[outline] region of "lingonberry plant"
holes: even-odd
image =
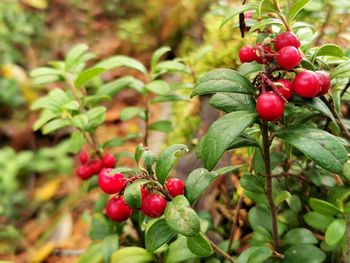
[[[84,70],[84,62],[92,57],[85,46],[78,46],[69,53],[65,62],[53,62],[53,68],[41,68],[31,72],[35,82],[41,84],[65,80],[70,90],[55,89],[34,104],[32,109],[43,109],[35,128],[43,127],[44,134],[69,125],[75,128],[72,138],[77,154],[85,140],[90,144],[90,152],[80,151],[77,173],[83,180],[97,175],[98,187],[104,192],[96,203],[90,236],[95,241],[81,259],[84,263],[93,256],[104,262],[184,262],[192,260],[207,262],[339,262],[349,258],[350,251],[347,242],[348,219],[350,214],[349,190],[350,172],[348,154],[350,134],[340,111],[341,101],[350,84],[342,85],[349,72],[349,60],[340,47],[329,43],[320,47],[312,47],[313,38],[304,38],[302,33],[309,29],[308,25],[295,22],[295,17],[310,0],[298,0],[288,9],[282,9],[278,0],[266,0],[247,4],[235,9],[224,18],[222,26],[239,14],[241,35],[249,31],[249,43],[239,50],[237,56],[245,68],[241,72],[226,68],[216,69],[200,76],[192,91],[191,97],[213,94],[209,104],[227,113],[214,122],[198,144],[197,154],[204,167],[193,170],[184,182],[175,178],[169,178],[179,156],[189,150],[184,144],[169,145],[157,157],[148,146],[148,130],[155,126],[164,131],[164,123],[149,124],[150,91],[159,95],[152,102],[173,101],[179,98],[175,95],[167,95],[171,87],[158,76],[175,70],[190,73],[181,60],[157,62],[168,49],[163,47],[154,53],[149,71],[139,62],[123,56],[113,57]],[[145,107],[124,109],[121,115],[122,121],[138,115],[145,121],[144,142],[136,148],[134,156],[136,167],[117,167],[114,157],[104,152],[104,148],[108,143],[100,143],[94,130],[103,123],[104,107],[96,106],[124,86],[129,86],[137,90],[146,99]],[[209,237],[212,222],[207,214],[196,212],[192,206],[212,183],[216,179],[238,168],[242,173],[231,229],[222,244],[218,244]],[[91,93],[85,88],[89,81],[106,70],[118,66],[128,66],[144,74],[144,84],[132,77],[125,77],[103,85]],[[224,153],[238,148],[248,148],[249,159],[247,165],[216,168]],[[245,202],[249,210],[245,237],[237,241],[240,210]],[[131,235],[125,235],[131,222],[135,228]],[[250,19],[249,27],[245,25],[245,19]],[[119,249],[119,241],[125,246]]]

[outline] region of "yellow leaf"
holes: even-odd
[[[34,195],[34,199],[35,199],[38,201],[46,201],[51,199],[56,193],[60,185],[61,180],[59,179],[54,179],[35,189]]]
[[[35,8],[40,9],[46,9],[48,6],[48,4],[46,0],[24,0],[24,4],[25,3]]]
[[[38,263],[42,262],[52,253],[55,248],[55,246],[53,242],[48,242],[38,249],[34,250],[31,252],[30,261],[32,263]]]

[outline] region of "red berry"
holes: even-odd
[[[265,46],[264,48],[263,44],[259,43],[256,47],[255,50],[256,58],[255,56],[255,61],[260,64],[264,64],[261,54],[260,49],[261,46],[264,50],[265,55],[265,59],[267,62],[271,62],[273,59],[273,57],[271,56],[273,53],[273,52],[270,46]]]
[[[245,13],[244,14],[245,19],[251,19],[253,16],[255,12],[253,11],[248,11]]]
[[[276,81],[284,86],[282,87],[278,87],[279,91],[287,100],[291,98],[293,95],[293,91],[292,84],[289,80],[285,79],[279,79],[281,80]]]
[[[115,194],[120,192],[126,185],[126,180],[122,174],[120,173],[110,174],[113,169],[111,168],[103,168],[100,172],[98,176],[98,184],[102,191],[103,191],[108,194]]]
[[[327,94],[330,89],[331,85],[330,78],[328,73],[324,71],[316,71],[315,73],[317,74],[321,83],[321,90],[317,95],[317,96],[321,96]]]
[[[119,196],[121,197],[114,197],[108,201],[106,208],[106,213],[107,215],[111,220],[119,222],[127,220],[131,215],[132,211],[132,209],[128,207],[125,201],[123,196]]]
[[[262,94],[258,97],[256,106],[257,112],[261,119],[267,121],[276,121],[282,117],[284,113],[284,106],[285,108],[284,102],[280,96],[271,91],[272,92],[266,92]]]
[[[314,97],[320,92],[321,88],[321,84],[320,80],[318,76],[315,72],[307,70],[305,70],[297,75],[294,80],[293,83],[293,89],[295,93],[304,98],[312,98]]]
[[[85,180],[90,178],[93,174],[91,171],[90,167],[86,165],[82,165],[76,169],[76,173],[81,179]]]
[[[86,164],[89,160],[90,159],[89,152],[86,150],[82,150],[79,154],[79,159],[82,164]]]
[[[93,161],[89,163],[89,167],[93,175],[94,174],[98,174],[101,170],[103,167],[102,162],[99,160],[93,160]]]
[[[145,186],[141,186],[141,200],[144,200],[149,194],[149,193],[146,187]]]
[[[294,33],[287,31],[281,34],[280,34],[274,39],[275,45],[276,50],[278,51],[284,47],[288,46],[292,46],[298,48],[300,47],[300,43],[297,36]]]
[[[282,69],[290,70],[297,66],[300,62],[302,59],[302,57],[298,49],[293,46],[286,46],[279,50],[277,57],[277,61],[279,65],[280,65]]]
[[[255,48],[249,45],[247,45],[243,47],[239,50],[239,57],[241,62],[243,63],[247,62],[251,62],[255,60],[256,58]]]
[[[171,178],[167,180],[166,179],[165,186],[171,196],[174,197],[178,195],[182,195],[184,192],[185,185],[183,181],[177,178]]]
[[[167,203],[165,197],[159,194],[153,193],[154,194],[149,194],[142,202],[141,210],[142,210],[145,215],[149,217],[156,218],[162,216],[166,207]]]
[[[102,162],[104,167],[109,168],[114,168],[116,163],[116,162],[115,158],[113,154],[105,154],[102,158]]]

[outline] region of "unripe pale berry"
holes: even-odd
[[[304,98],[312,98],[316,96],[321,90],[321,84],[320,80],[318,76],[315,72],[309,70],[305,70],[297,75],[293,81],[293,89],[295,93]]]
[[[247,45],[243,47],[239,50],[239,56],[240,60],[242,63],[251,62],[255,60],[256,58],[255,48],[249,45]]]
[[[277,57],[277,61],[281,68],[283,69],[290,70],[297,66],[301,61],[302,59],[302,57],[298,49],[293,46],[286,46],[279,50]]]
[[[321,83],[321,90],[317,95],[317,96],[321,96],[327,94],[330,89],[331,85],[331,83],[330,78],[328,73],[324,71],[316,71],[315,73],[317,74]]]
[[[113,154],[107,153],[109,154],[105,154],[102,158],[102,162],[104,167],[107,168],[114,168],[116,163],[116,162],[115,158]]]
[[[281,79],[276,82],[279,83],[283,85],[283,87],[278,87],[279,92],[288,100],[289,99],[293,96],[293,93],[292,82],[286,79]]]
[[[183,195],[184,193],[184,191],[185,185],[183,181],[177,178],[171,178],[167,180],[166,179],[165,186],[171,196],[174,197],[178,195]]]
[[[119,196],[121,197],[114,197],[108,201],[106,208],[106,213],[109,218],[114,221],[121,222],[126,220],[131,217],[132,212],[132,208],[128,207],[125,201],[123,196]]]
[[[274,39],[274,41],[275,47],[277,51],[287,46],[293,46],[297,48],[301,47],[300,46],[300,43],[297,36],[294,33],[287,31],[280,34]]]
[[[156,193],[151,193],[153,194],[149,194],[142,202],[141,209],[144,214],[149,217],[156,218],[162,216],[167,205],[167,203],[165,197],[161,195]]]
[[[276,121],[280,119],[283,115],[285,106],[284,102],[281,97],[274,93],[275,92],[269,91],[271,92],[266,92],[260,95],[257,100],[256,106],[257,112],[259,116],[262,120],[269,121]]]
[[[115,194],[120,192],[126,185],[126,180],[122,174],[121,173],[109,174],[111,173],[113,169],[111,168],[103,168],[100,172],[98,176],[98,184],[102,191],[108,194]]]

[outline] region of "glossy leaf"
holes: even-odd
[[[265,246],[252,246],[244,251],[239,257],[237,263],[261,263],[265,262],[268,258],[270,258],[273,252],[269,247]]]
[[[171,49],[170,47],[161,47],[155,51],[152,55],[151,60],[151,67],[153,71],[156,67],[157,62],[158,63],[160,58],[168,52],[172,50]]]
[[[311,244],[311,245],[319,243],[311,231],[305,228],[294,228],[286,233],[281,241],[282,245],[285,246],[295,245],[302,244]]]
[[[169,226],[179,233],[186,236],[194,236],[199,233],[200,229],[200,223],[199,218],[195,211],[191,208],[189,203],[187,199],[182,195],[177,196],[170,202],[168,204],[165,211],[165,219]]]
[[[256,113],[252,113],[244,111],[236,111],[228,114],[215,121],[211,127],[210,127],[206,136],[202,139],[199,156],[203,162],[205,168],[212,170],[215,166],[223,154],[241,133],[248,127],[253,124],[256,118]]]
[[[265,194],[265,185],[264,178],[259,176],[254,175],[247,173],[246,172],[240,180],[240,184],[242,188],[251,192]]]
[[[298,149],[317,164],[323,168],[330,171],[335,173],[342,174],[343,170],[343,166],[347,160],[347,153],[343,145],[337,138],[330,134],[320,129],[308,128],[304,126],[291,126],[280,130],[276,134],[277,136]]]
[[[84,86],[91,80],[95,77],[99,75],[106,70],[103,68],[90,68],[80,73],[74,83],[75,87],[80,88]]]
[[[214,95],[213,95],[209,102],[211,106],[228,113],[228,112],[241,111],[247,111],[254,112],[255,110],[255,101],[253,97],[253,96],[245,94],[237,93],[218,93]]]
[[[315,229],[319,230],[324,231],[333,220],[335,218],[325,215],[321,214],[318,212],[308,212],[308,213],[304,215],[305,222],[309,225]]]
[[[144,111],[144,109],[137,107],[129,107],[125,108],[121,111],[120,116],[121,120],[124,121],[128,120],[136,116],[142,112]]]
[[[202,95],[215,93],[222,92],[239,93],[248,94],[254,94],[254,89],[250,81],[245,77],[239,73],[230,69],[216,69],[207,73],[199,79],[194,88],[192,92],[191,97]]]
[[[342,48],[340,46],[332,44],[325,44],[317,49],[315,53],[313,54],[312,61],[314,61],[316,57],[321,56],[329,56],[336,57],[340,58],[344,56],[344,52]]]
[[[309,203],[312,209],[315,211],[328,216],[334,216],[341,212],[337,207],[330,203],[326,201],[319,199],[314,198],[310,198]]]
[[[145,89],[152,92],[156,94],[163,95],[164,95],[170,92],[170,87],[168,83],[163,80],[155,80],[145,85]]]
[[[42,129],[43,134],[48,134],[52,132],[67,126],[69,125],[69,121],[64,119],[55,119],[45,124]]]
[[[170,121],[166,120],[162,120],[150,124],[148,128],[151,130],[162,132],[166,132],[167,133],[173,131],[172,123]]]
[[[186,262],[190,260],[191,259],[198,258],[198,256],[191,252],[187,245],[186,239],[187,238],[183,236],[179,236],[177,240],[169,245],[169,249],[167,254],[166,256],[165,263],[175,263]]]
[[[325,241],[328,245],[332,246],[338,243],[343,237],[346,232],[347,226],[347,222],[343,219],[336,219],[332,221],[327,228],[325,234]]]
[[[110,235],[106,237],[103,239],[102,248],[103,262],[105,263],[109,263],[112,255],[119,247],[119,236],[116,234],[112,235]]]
[[[89,233],[89,237],[94,240],[101,240],[105,238],[107,236],[111,234],[112,228],[111,224],[109,222],[104,215],[100,213],[95,213],[92,218],[91,229]]]
[[[145,243],[146,247],[149,252],[152,252],[160,247],[167,242],[176,235],[176,232],[167,224],[166,220],[162,218],[153,223],[150,228],[146,231],[145,239]]]
[[[81,44],[74,46],[68,53],[66,57],[65,64],[65,69],[68,71],[70,71],[73,66],[78,62],[80,57],[88,50],[88,46],[84,44]]]
[[[112,96],[116,94],[124,88],[130,86],[135,80],[134,78],[130,76],[126,76],[113,81],[107,83],[100,86],[97,91],[96,94],[100,94]]]
[[[163,150],[159,156],[156,166],[156,175],[160,183],[163,184],[169,175],[170,172],[173,166],[174,166],[180,155],[189,150],[186,145],[180,144],[174,144]]]
[[[283,26],[283,22],[282,24],[281,20],[273,18],[268,18],[260,21],[255,24],[250,28],[249,32],[253,32],[259,29],[262,29],[266,27],[267,26],[275,25],[279,25],[281,27]]]
[[[286,250],[284,252],[284,259],[280,262],[287,263],[298,263],[302,262],[313,263],[320,263],[324,262],[326,258],[326,254],[321,250],[318,248],[312,245],[304,244],[299,244],[290,247]]]
[[[189,201],[191,205],[192,204],[198,199],[212,182],[218,177],[218,173],[214,171],[215,172],[210,172],[203,168],[198,168],[190,173],[187,178],[185,184],[185,194]]]
[[[141,206],[141,185],[145,184],[149,182],[148,180],[139,180],[132,183],[127,186],[124,192],[124,197],[125,201],[129,207],[134,208],[140,208]]]
[[[296,0],[298,1],[294,1],[294,2],[290,9],[288,13],[287,18],[288,23],[292,23],[295,17],[304,7],[304,6],[308,4],[311,0]]]
[[[89,247],[85,252],[79,259],[79,263],[99,263],[103,260],[102,249],[103,244],[101,243],[93,243],[93,244],[89,246]]]
[[[146,68],[145,67],[142,63],[135,59],[130,57],[121,55],[116,55],[118,56],[113,56],[100,62],[95,65],[95,67],[104,68],[108,70],[112,69],[113,68],[120,67],[122,66],[134,69],[139,71],[142,73],[146,74],[147,72]]]
[[[111,259],[111,263],[148,263],[153,262],[153,256],[146,251],[146,249],[139,247],[125,247],[118,250],[113,254]]]
[[[201,233],[196,234],[198,235],[192,236],[187,238],[187,245],[190,250],[195,254],[202,257],[206,257],[210,256],[213,252],[213,250],[209,242],[205,236]]]

